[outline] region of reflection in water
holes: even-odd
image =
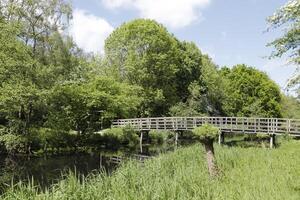
[[[16,157],[8,157],[0,159],[1,174],[0,179],[0,183],[2,186],[6,184],[11,184],[12,179],[14,183],[15,183],[21,180],[26,182],[30,180],[34,180],[34,184],[40,185],[43,189],[44,188],[58,181],[62,176],[62,175],[70,170],[79,174],[86,175],[94,170],[98,170],[102,168],[109,173],[116,167],[115,163],[108,162],[108,158],[96,154],[92,155],[88,154],[82,154],[80,155],[59,156],[43,157],[45,158]]]
[[[48,187],[52,184],[57,182],[63,177],[62,175],[70,171],[75,172],[79,175],[88,175],[89,173],[101,170],[109,174],[114,170],[115,170],[119,163],[129,159],[136,159],[142,161],[158,154],[174,150],[174,145],[168,146],[169,145],[156,146],[144,145],[142,148],[142,153],[140,153],[140,147],[135,150],[122,149],[118,151],[100,151],[87,154],[77,154],[39,157],[15,156],[0,156],[0,181],[1,191],[3,192],[7,186],[22,180],[24,182],[33,181],[34,184],[39,186],[43,189]]]

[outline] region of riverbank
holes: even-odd
[[[32,187],[23,185],[13,187],[2,196],[3,199],[117,199],[252,199],[299,199],[300,195],[300,182],[299,180],[300,170],[299,166],[300,162],[300,141],[290,140],[292,141],[284,141],[278,149],[248,148],[220,146],[216,146],[216,157],[218,165],[222,171],[222,175],[217,179],[211,179],[208,175],[206,167],[206,163],[202,147],[198,144],[190,147],[180,148],[174,152],[161,155],[142,164],[135,161],[128,162],[122,166],[110,176],[105,175],[101,173],[97,173],[84,178],[77,179],[75,174],[70,174],[67,179],[61,181],[46,192],[40,193]]]
[[[166,144],[160,145],[152,145],[148,144],[142,146],[142,153],[140,147],[133,148],[123,147],[116,149],[118,150],[108,149],[90,149],[86,151],[72,153],[67,151],[61,152],[58,154],[21,155],[0,155],[0,195],[8,189],[10,184],[15,184],[21,181],[24,183],[32,182],[34,186],[38,187],[42,190],[49,189],[54,184],[55,184],[66,177],[61,175],[69,172],[76,173],[81,176],[86,176],[97,171],[102,170],[109,174],[119,167],[120,163],[125,162],[131,159],[143,160],[170,151],[174,150],[174,145]]]

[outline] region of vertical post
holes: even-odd
[[[151,119],[147,118],[148,128],[150,131],[151,129]]]
[[[101,169],[102,167],[102,154],[100,154],[100,160],[99,158],[100,164]]]
[[[218,141],[219,145],[224,144],[225,139],[225,135],[224,132],[220,131],[220,133],[218,137]]]
[[[143,131],[141,131],[140,136],[140,151],[142,154],[142,145],[143,135]]]
[[[175,144],[177,147],[178,141],[178,131],[175,131]]]
[[[270,137],[270,148],[274,148],[276,143],[275,142],[275,137],[276,135],[275,134],[271,134]]]

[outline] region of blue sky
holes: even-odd
[[[273,49],[265,45],[282,34],[282,30],[278,30],[270,32],[265,32],[267,27],[266,18],[274,13],[274,11],[286,3],[288,0],[73,0],[74,17],[73,21],[73,25],[70,31],[78,45],[87,51],[99,52],[103,53],[103,47],[105,38],[118,26],[127,21],[137,18],[149,18],[154,19],[166,26],[171,33],[181,40],[192,41],[197,44],[202,51],[210,55],[217,65],[230,67],[236,64],[244,63],[266,72],[283,88],[287,80],[293,73],[295,66],[287,65],[286,58],[271,60],[266,58]]]

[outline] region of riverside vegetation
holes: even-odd
[[[137,19],[124,23],[113,31],[105,41],[104,55],[86,53],[74,43],[72,37],[67,34],[72,14],[72,6],[69,1],[59,0],[30,0],[12,1],[0,0],[0,131],[0,148],[2,153],[11,154],[33,154],[37,152],[56,151],[70,149],[74,152],[78,149],[100,146],[118,138],[110,130],[103,138],[98,134],[102,129],[110,127],[111,120],[119,118],[167,116],[215,116],[282,117],[299,118],[299,98],[287,96],[281,92],[278,86],[267,74],[244,64],[219,67],[192,42],[180,41],[162,25],[153,20]],[[113,139],[108,139],[109,133]]]
[[[0,153],[13,155],[20,154],[25,155],[83,151],[87,149],[129,147],[138,145],[138,134],[128,126],[123,129],[110,129],[111,120],[121,118],[168,116],[225,116],[248,117],[277,117],[300,118],[299,87],[299,70],[289,83],[289,87],[295,87],[296,98],[283,94],[278,85],[265,73],[245,64],[238,64],[234,66],[217,66],[210,57],[201,51],[195,43],[187,41],[180,41],[161,24],[149,19],[136,19],[125,23],[116,28],[105,41],[104,55],[86,53],[75,44],[71,36],[67,35],[72,15],[72,4],[67,0],[24,0],[14,1],[0,0]],[[213,139],[202,138],[207,132],[200,129],[190,133],[183,133],[182,138],[194,137],[203,142],[209,156],[215,151],[215,161],[211,155],[208,161],[217,165],[211,171],[214,176],[209,176],[203,155],[203,147],[199,145],[179,149],[175,152],[160,156],[141,164],[134,161],[124,164],[110,176],[100,173],[91,174],[85,177],[72,173],[46,191],[41,191],[32,184],[21,183],[10,187],[1,197],[5,199],[299,199],[299,140],[283,141],[279,149],[269,150],[262,148],[241,148],[231,142],[231,148],[224,146],[217,146],[213,149]],[[267,20],[273,28],[288,25],[287,33],[268,45],[276,47],[271,57],[278,57],[289,53],[292,62],[299,66],[299,1],[291,0]],[[170,132],[151,131],[149,134],[151,143],[161,143],[172,137]],[[206,127],[211,135],[215,129]]]
[[[66,179],[53,186],[45,192],[39,193],[37,189],[29,185],[22,185],[22,183],[13,187],[2,196],[3,199],[118,199],[231,199],[236,200],[243,199],[254,200],[252,199],[296,200],[300,198],[300,184],[299,180],[300,170],[299,166],[300,160],[299,156],[300,150],[299,145],[299,141],[293,140],[288,141],[283,140],[279,149],[268,150],[261,148],[248,148],[221,146],[215,145],[216,157],[216,162],[221,170],[219,178],[211,178],[207,170],[206,160],[203,147],[198,144],[188,147],[180,148],[174,152],[161,155],[157,157],[147,161],[143,164],[135,161],[130,161],[124,164],[110,176],[100,173],[91,174],[86,177],[82,177],[78,178],[76,174],[69,174]]]

